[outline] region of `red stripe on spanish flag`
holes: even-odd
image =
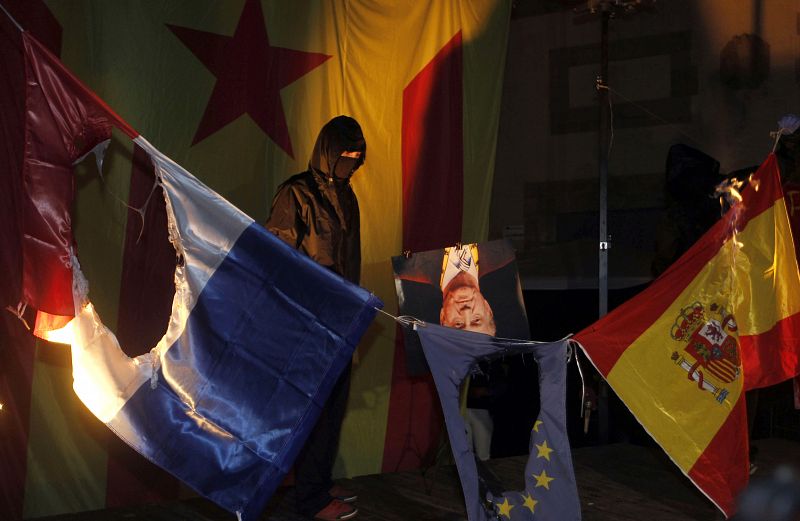
[[[710,446],[714,449],[704,451],[697,460],[688,475],[695,485],[717,504],[732,505],[735,501],[735,492],[743,489],[747,484],[748,473],[741,470],[748,468],[748,449],[747,438],[740,435],[747,429],[747,417],[745,399],[743,393],[726,420],[711,441]]]
[[[761,334],[743,336],[739,339],[743,366],[747,368],[757,368],[757,370],[745,371],[744,385],[746,390],[770,386],[780,382],[800,373],[800,354],[796,346],[800,343],[800,317],[796,314],[779,321],[769,330]]]
[[[640,422],[688,477],[728,516],[734,512],[736,495],[747,483],[748,470],[746,416],[742,399],[745,380],[748,388],[779,382],[798,374],[798,327],[800,319],[800,279],[775,156],[770,155],[750,182],[738,203],[665,273],[643,292],[576,336],[589,357]]]

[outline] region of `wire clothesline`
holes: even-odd
[[[402,315],[396,316],[378,307],[372,307],[377,311],[398,323],[407,327],[426,327],[428,322],[409,315]],[[520,345],[539,345],[553,342],[541,341],[537,341],[521,339],[498,337],[493,337],[502,342],[508,342]],[[557,341],[563,341],[571,338],[574,334],[570,333]]]

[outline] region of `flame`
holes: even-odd
[[[754,178],[754,173],[751,173],[747,179],[742,180],[734,178],[730,179],[726,179],[720,183],[715,188],[714,197],[718,197],[720,202],[721,210],[723,213],[729,208],[733,208],[743,201],[741,191],[744,187],[749,186],[755,191],[759,190],[760,181]]]
[[[736,284],[737,274],[736,267],[738,255],[745,246],[738,236],[741,218],[745,210],[741,191],[748,185],[755,191],[759,190],[759,180],[754,178],[753,172],[747,178],[742,180],[735,178],[725,180],[717,185],[713,196],[719,198],[721,213],[726,215],[722,218],[727,222],[727,230],[730,240],[730,262],[731,276],[728,280],[731,285],[731,292]]]
[[[34,336],[45,340],[49,342],[65,344],[71,345],[73,338],[73,317],[69,316],[55,315],[49,314],[41,311],[37,311],[36,319],[33,331]]]
[[[714,196],[719,198],[722,210],[724,211],[726,203],[730,207],[742,201],[742,196],[740,191],[744,185],[750,181],[751,176],[747,180],[731,179],[727,179],[718,184],[715,189]]]
[[[38,332],[37,336],[49,342],[70,345],[73,343],[73,321],[70,321],[64,326],[60,328],[52,330]]]

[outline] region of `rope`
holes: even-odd
[[[580,417],[583,418],[584,416],[587,403],[586,400],[586,386],[585,379],[579,359],[578,351],[576,348],[575,353],[575,357],[576,363],[581,381],[581,408]],[[571,342],[578,346],[580,346],[579,342],[574,340]]]
[[[398,323],[407,327],[426,327],[428,323],[412,316],[404,315],[396,316],[377,307],[374,307],[375,310]],[[502,337],[493,337],[502,342],[511,343],[522,346],[523,345],[539,345],[553,342],[518,339]],[[556,342],[564,341],[572,337],[572,332]]]
[[[775,154],[778,145],[781,137],[784,133],[789,134],[790,129],[785,128],[781,127],[778,131],[773,133],[775,138],[774,143],[772,149],[772,153]]]
[[[610,94],[608,97],[607,95],[607,100],[609,107],[609,111],[610,121],[609,128],[610,132],[609,143],[606,159],[610,159],[611,152],[613,147],[614,137],[614,121],[613,106]],[[596,86],[597,90],[604,89],[610,92],[610,88],[606,85],[602,83],[599,78]]]
[[[32,330],[30,326],[24,318],[24,314],[27,307],[27,303],[19,302],[16,309],[9,305],[4,308],[18,318],[29,331]]]
[[[414,328],[418,326],[421,327],[426,327],[427,323],[412,316],[405,315],[397,316],[393,315],[378,307],[374,307],[375,310],[390,318],[396,322],[406,327]]]

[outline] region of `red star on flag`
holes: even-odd
[[[331,56],[319,53],[312,53],[272,46],[269,41],[262,10],[260,0],[247,0],[232,37],[168,24],[168,28],[180,39],[217,79],[203,116],[191,144],[196,144],[243,115],[248,114],[263,131],[290,156],[294,157],[280,94],[280,90],[328,60]]]

